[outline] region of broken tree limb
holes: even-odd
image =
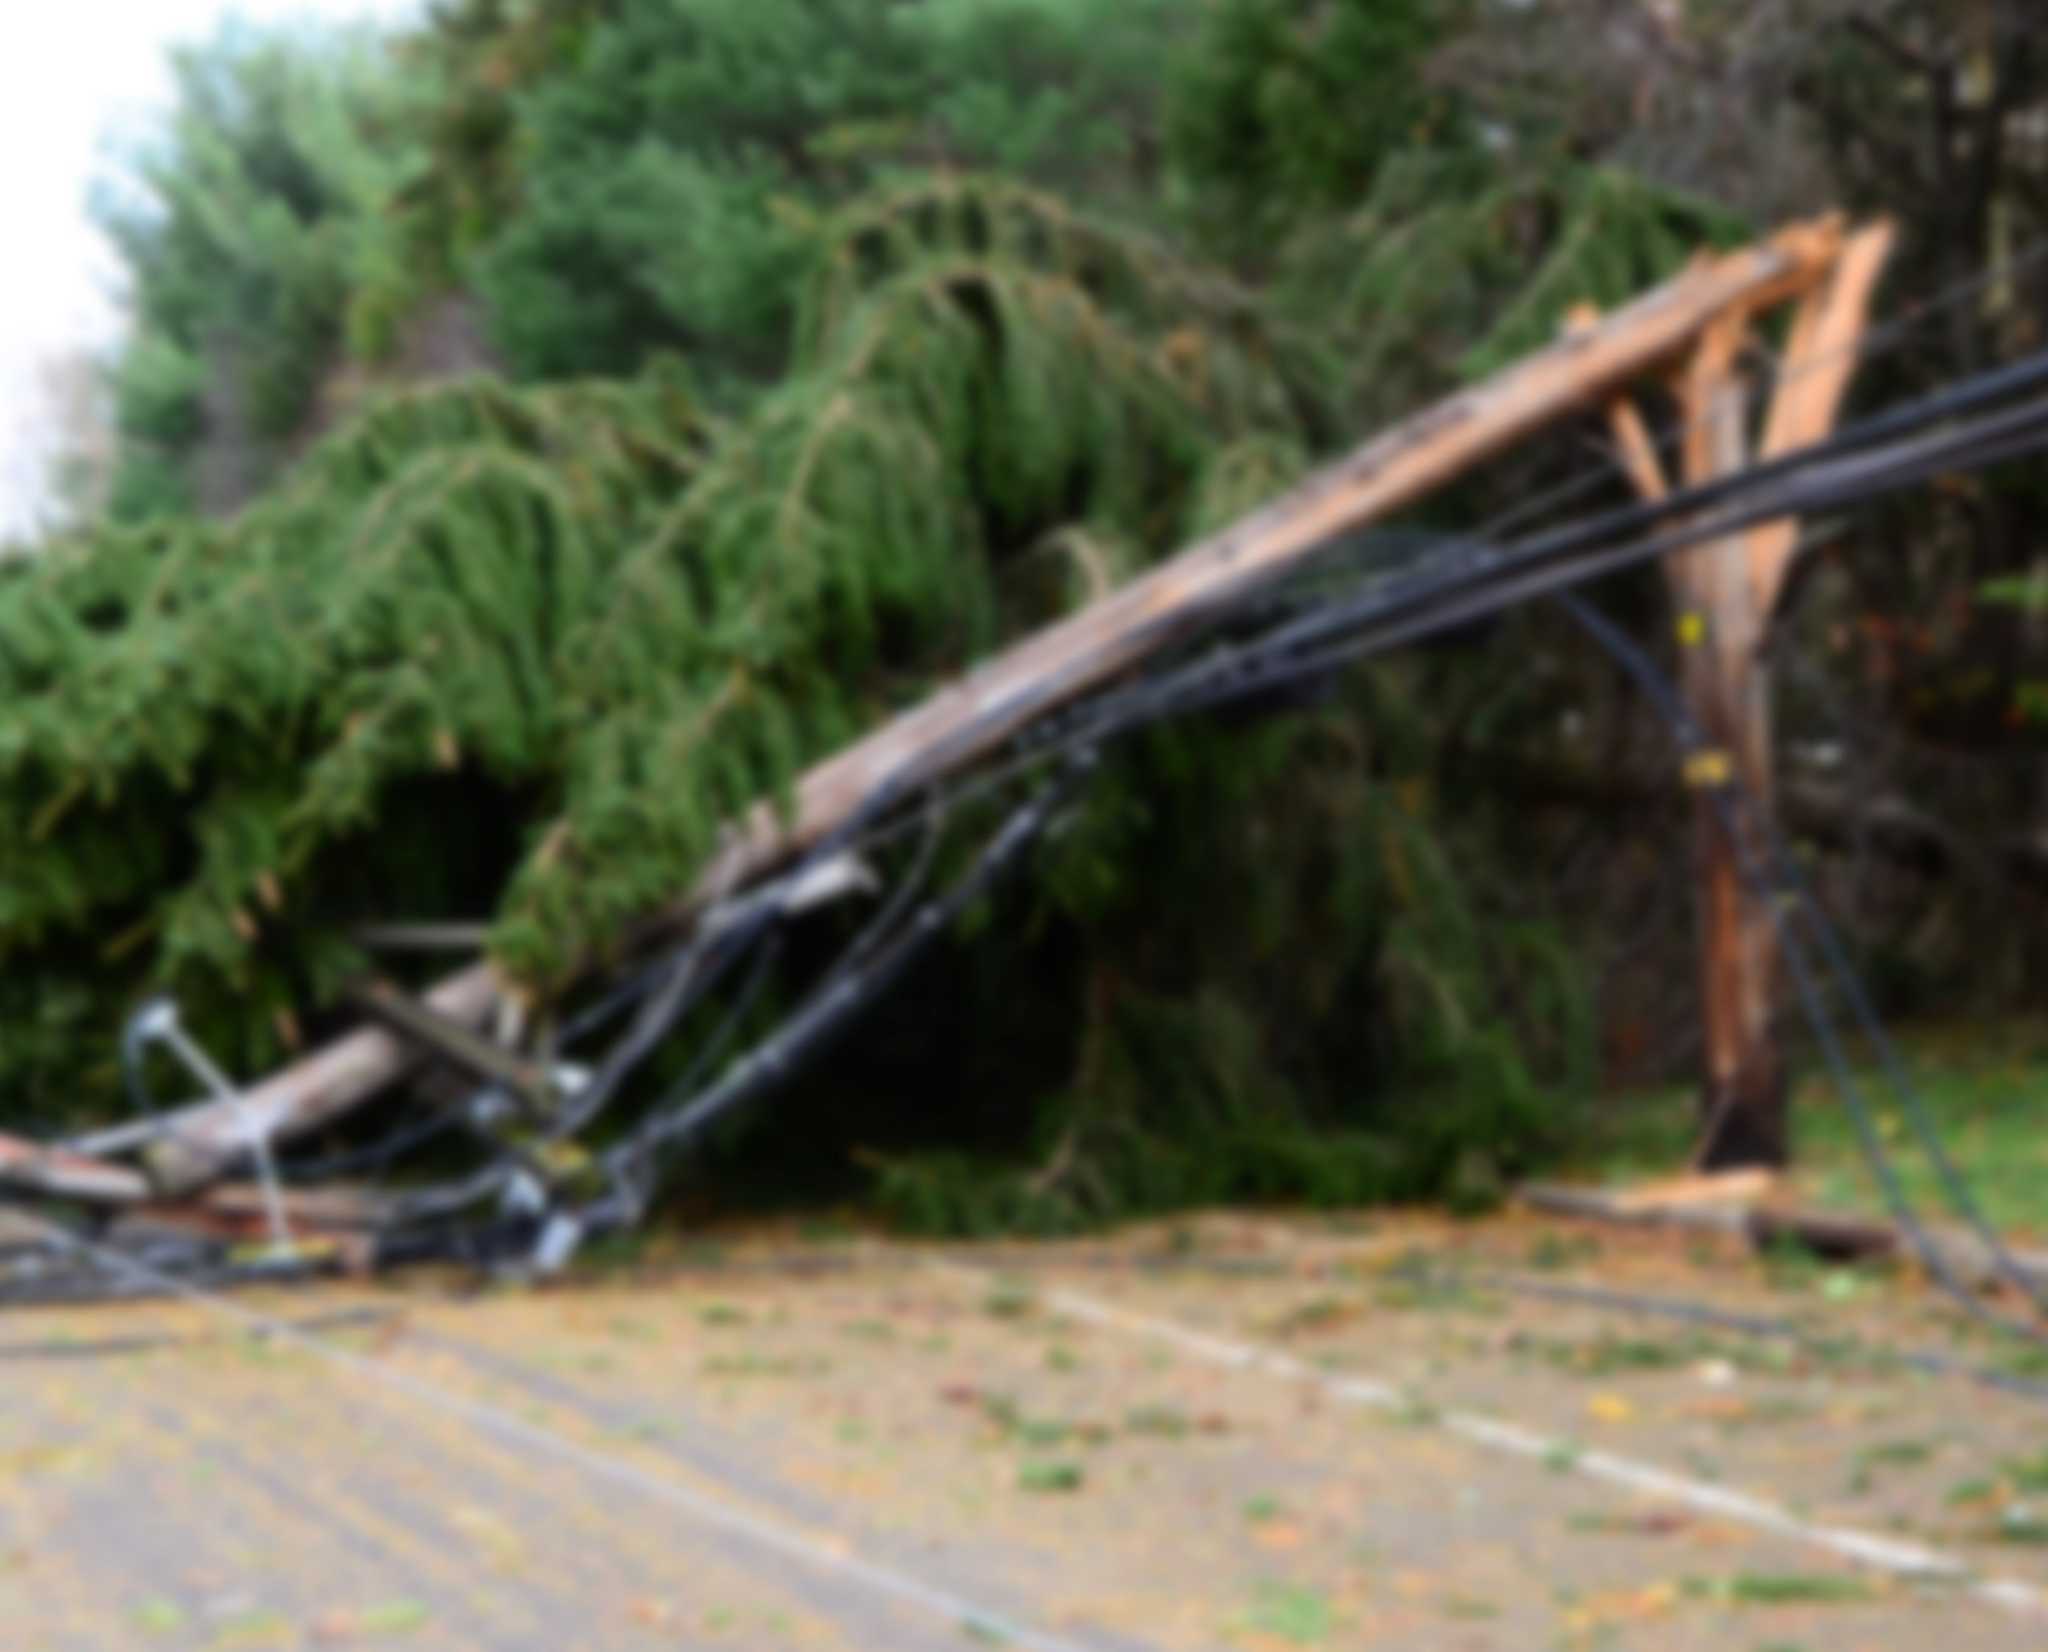
[[[1824,276],[1841,252],[1842,225],[1832,218],[1793,228],[1754,248],[1704,260],[1615,314],[1397,426],[1259,510],[1046,630],[1036,633],[801,777],[787,823],[765,803],[742,821],[691,891],[654,920],[667,926],[690,920],[706,897],[740,888],[842,825],[884,785],[911,786],[957,771],[992,751],[1014,730],[1190,633],[1218,606],[1286,573],[1334,538],[1384,520],[1536,431],[1582,408],[1599,406],[1631,382],[1682,357],[1717,318],[1795,297]],[[244,1135],[244,1117],[282,1141],[321,1127],[399,1076],[410,1056],[404,1041],[379,1028],[353,1034],[251,1089],[237,1107],[207,1102],[181,1111],[173,1127],[194,1162],[230,1163]],[[427,998],[438,1015],[480,1025],[511,987],[481,962],[442,982]]]

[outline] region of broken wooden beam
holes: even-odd
[[[1325,545],[1416,504],[1465,472],[1576,410],[1599,406],[1634,381],[1679,359],[1720,318],[1794,297],[1824,277],[1841,253],[1843,226],[1832,218],[1792,228],[1747,250],[1703,259],[1633,304],[1392,428],[1253,513],[1043,631],[1033,634],[799,778],[787,820],[765,802],[740,822],[691,890],[655,920],[669,926],[689,921],[708,899],[738,890],[850,820],[883,786],[914,786],[958,772],[994,751],[1016,730],[1192,632],[1220,607],[1295,569]],[[193,1164],[229,1164],[253,1127],[283,1141],[323,1127],[399,1076],[412,1054],[405,1041],[382,1028],[360,1030],[251,1089],[239,1102],[209,1101],[182,1110],[174,1120],[180,1147]],[[485,961],[443,980],[426,999],[438,1015],[475,1027],[511,989]]]
[[[138,1203],[150,1195],[150,1183],[138,1171],[81,1153],[0,1136],[0,1188],[97,1205]]]
[[[1519,1190],[1518,1200],[1537,1212],[1605,1223],[1732,1235],[1760,1248],[1790,1243],[1833,1262],[1880,1261],[1924,1265],[1909,1234],[1891,1221],[1789,1205],[1773,1195],[1746,1196],[1733,1177],[1727,1177],[1721,1197],[1658,1199],[1654,1189],[1612,1190],[1534,1183]],[[1967,1289],[1986,1290],[2011,1282],[2005,1267],[2048,1290],[2048,1251],[2007,1246],[2002,1260],[1975,1233],[1946,1225],[1922,1224],[1941,1265]]]
[[[1753,1205],[1771,1198],[1777,1190],[1777,1174],[1761,1167],[1690,1175],[1670,1180],[1643,1184],[1611,1195],[1616,1206],[1623,1211],[1646,1210],[1668,1210],[1732,1204]]]
[[[357,925],[348,932],[353,943],[372,951],[453,953],[477,953],[487,945],[491,926],[481,923],[386,922]]]
[[[279,1206],[294,1233],[369,1232],[386,1221],[391,1201],[365,1188],[342,1186],[284,1188],[278,1193]],[[234,1183],[215,1186],[185,1207],[224,1224],[244,1224],[253,1232],[260,1231],[270,1211],[263,1189],[252,1183]],[[137,1214],[163,1214],[172,1206],[144,1206]]]
[[[443,1017],[388,982],[374,981],[353,989],[347,995],[350,1002],[384,1024],[413,1040],[421,1048],[489,1083],[500,1085],[536,1114],[546,1108],[552,1098],[552,1081],[547,1070],[457,1021]]]

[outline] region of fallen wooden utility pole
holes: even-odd
[[[962,770],[995,749],[1010,732],[1189,633],[1214,606],[1286,573],[1334,538],[1383,521],[1533,433],[1575,412],[1599,407],[1640,378],[1673,364],[1730,313],[1749,315],[1809,291],[1833,269],[1845,243],[1838,219],[1792,227],[1760,246],[1700,261],[1644,298],[1397,426],[1231,527],[1199,543],[1056,625],[1025,639],[800,778],[787,824],[765,805],[744,821],[690,893],[660,916],[666,925],[687,922],[708,896],[739,888],[843,824],[884,784],[913,785]],[[229,1164],[255,1131],[284,1141],[326,1125],[399,1076],[416,1055],[413,1045],[383,1028],[369,1027],[282,1071],[231,1103],[207,1101],[169,1115],[158,1131],[172,1136],[183,1174]],[[486,962],[441,981],[423,1000],[442,1019],[480,1026],[511,992]]]
[[[1682,656],[1680,686],[1689,712],[1711,745],[1693,758],[1686,780],[1694,786],[1701,1006],[1705,1060],[1700,1168],[1784,1165],[1790,1150],[1785,1072],[1775,1033],[1778,919],[1768,881],[1755,874],[1771,864],[1773,773],[1769,674],[1762,652],[1798,546],[1798,523],[1780,520],[1677,553],[1664,563]],[[1681,480],[1698,487],[1821,441],[1831,433],[1854,367],[1874,288],[1891,248],[1892,229],[1880,224],[1850,237],[1835,265],[1801,294],[1759,440],[1750,440],[1741,359],[1756,309],[1736,303],[1705,329],[1678,375]],[[1664,467],[1632,402],[1617,399],[1609,410],[1625,468],[1642,497],[1661,500],[1671,491]],[[1732,812],[1713,790],[1734,782],[1746,801]]]

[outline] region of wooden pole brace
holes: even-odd
[[[408,1037],[428,1051],[482,1079],[502,1086],[537,1118],[553,1100],[549,1075],[540,1067],[381,980],[349,989],[347,999],[378,1021]]]

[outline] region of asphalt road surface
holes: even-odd
[[[1239,1217],[1095,1245],[990,1254],[763,1237],[566,1288],[456,1298],[429,1280],[237,1297],[240,1312],[321,1324],[308,1338],[257,1338],[214,1306],[179,1302],[0,1314],[0,1645],[14,1652],[155,1648],[824,1649],[906,1652],[1008,1644],[1054,1652],[1306,1647],[1735,1649],[1739,1652],[1957,1652],[2048,1647],[2048,1406],[1872,1359],[1871,1341],[1956,1342],[1953,1325],[1911,1287],[1823,1277],[1772,1284],[1747,1262],[1665,1254],[1552,1226],[1251,1222]],[[1490,1291],[1419,1286],[1389,1267],[1419,1246],[1570,1278],[1663,1286],[1803,1315],[1849,1344],[1816,1354]]]

